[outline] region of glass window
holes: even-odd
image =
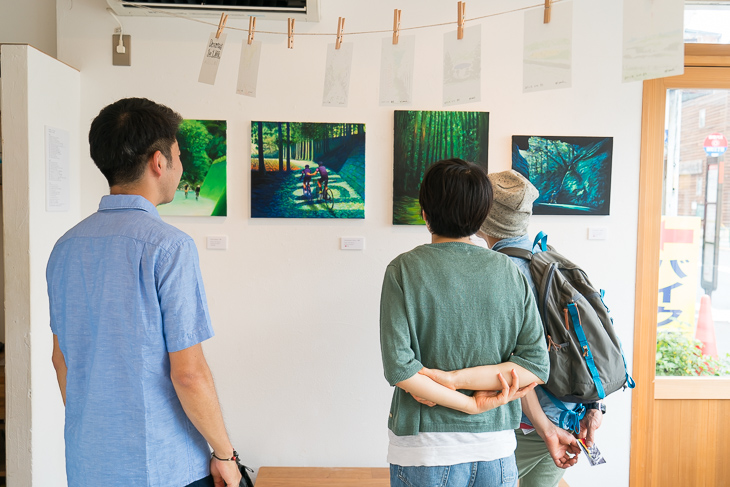
[[[730,44],[730,2],[726,5],[694,3],[685,5],[684,34],[684,43]]]
[[[730,375],[730,178],[725,178],[728,140],[730,136],[730,90],[673,89],[667,91],[664,167],[663,207],[661,229],[657,331],[657,375],[681,376],[686,375]],[[699,114],[704,113],[704,126],[697,126]]]

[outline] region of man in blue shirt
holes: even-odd
[[[565,462],[559,444],[572,446],[574,452],[578,450],[575,441],[567,431],[558,427],[562,410],[554,404],[539,385],[521,400],[523,409],[529,418],[523,415],[522,422],[527,430],[535,427],[537,435],[533,432],[525,434],[520,430],[516,430],[517,446],[515,453],[521,487],[550,487],[557,486],[564,473],[564,469],[574,464],[577,458]],[[494,194],[493,206],[477,235],[486,240],[491,249],[497,251],[503,248],[514,247],[533,251],[533,242],[527,234],[533,203],[540,193],[522,174],[512,170],[489,174]],[[585,438],[589,446],[593,444],[595,431],[601,424],[602,412],[596,408],[589,409],[584,417],[580,419],[580,438]],[[529,262],[518,257],[510,257],[525,276],[537,300],[537,291],[529,270]],[[563,403],[569,410],[573,410],[577,404]]]
[[[234,460],[237,455],[226,432],[212,376],[202,351],[201,342],[213,336],[195,244],[188,235],[162,221],[155,206],[172,201],[183,171],[176,135],[181,118],[175,111],[145,99],[123,99],[103,109],[92,123],[89,135],[91,157],[109,182],[110,194],[102,198],[98,211],[71,229],[56,243],[48,263],[47,278],[52,332],[54,336],[53,362],[66,409],[65,436],[68,486],[142,486],[169,487],[238,486],[241,477]]]

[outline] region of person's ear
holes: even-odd
[[[157,176],[161,176],[163,170],[163,166],[166,166],[167,162],[163,154],[159,150],[154,152],[154,153],[150,158],[149,162],[149,166],[153,173]]]

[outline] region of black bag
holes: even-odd
[[[539,313],[543,324],[550,361],[550,375],[548,381],[543,387],[561,401],[577,403],[595,402],[623,387],[633,388],[635,383],[628,373],[621,345],[603,298],[604,292],[594,287],[583,270],[546,244],[547,236],[542,231],[536,237],[533,248],[539,244],[541,251],[535,253],[519,248],[501,248],[500,253],[528,260],[531,276],[537,288]]]
[[[254,473],[253,469],[250,468],[244,465],[240,462],[240,459],[237,455],[236,460],[237,465],[242,476],[242,478],[239,484],[239,487],[255,487],[249,475],[249,472]]]

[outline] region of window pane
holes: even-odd
[[[701,6],[696,5],[685,7],[684,34],[684,43],[730,44],[730,5],[726,6],[720,6],[716,5],[708,6]]]
[[[665,170],[661,232],[657,333],[657,375],[730,375],[730,184],[725,184],[725,165],[727,142],[730,135],[730,90],[692,90],[668,90],[665,135]]]

